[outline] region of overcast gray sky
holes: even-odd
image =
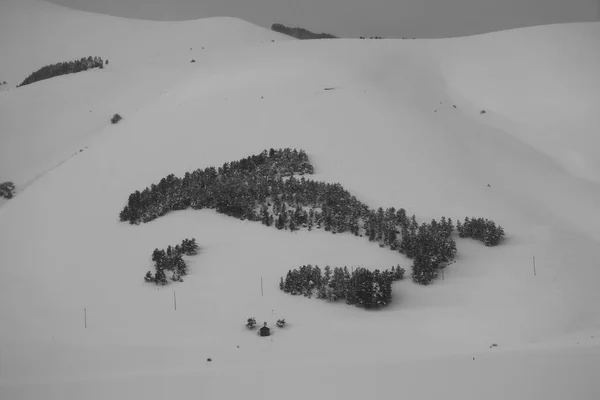
[[[160,20],[182,20],[216,16],[237,17],[268,28],[275,22],[302,27],[314,31],[331,33],[343,37],[373,36],[396,37],[441,37],[466,35],[520,27],[552,23],[594,21],[600,19],[600,0],[48,0],[54,3],[77,9],[133,18]]]

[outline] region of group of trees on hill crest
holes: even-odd
[[[341,184],[315,181],[304,177],[315,172],[304,150],[286,148],[265,150],[259,154],[224,164],[220,168],[210,167],[186,173],[182,179],[171,174],[141,191],[133,192],[119,215],[121,221],[127,221],[132,224],[151,221],[173,210],[213,208],[218,212],[243,220],[255,221],[277,229],[291,231],[320,229],[336,234],[346,232],[378,243],[380,247],[397,251],[414,260],[412,276],[414,283],[429,284],[437,277],[439,270],[453,262],[457,249],[452,234],[455,228],[452,219],[447,217],[419,224],[414,214],[409,217],[403,208],[372,209],[345,190]],[[466,224],[460,224],[459,235],[485,241],[486,245],[493,246],[500,243],[504,234],[502,228],[484,219],[484,228],[480,228],[480,219],[472,218]]]
[[[310,31],[303,28],[295,27],[288,27],[282,24],[276,23],[271,26],[271,30],[281,33],[303,40],[306,39],[334,39],[338,37],[327,33],[314,33]]]
[[[104,68],[104,62],[101,57],[93,57],[89,56],[89,57],[74,61],[62,62],[45,66],[29,75],[21,84],[16,86],[19,87],[43,80],[58,76],[84,71],[95,68]],[[108,59],[105,63],[108,64]]]

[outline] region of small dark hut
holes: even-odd
[[[263,328],[262,326],[259,330],[259,335],[262,337],[270,336],[270,328],[267,327],[267,322],[265,322]]]

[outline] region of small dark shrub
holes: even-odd
[[[151,272],[152,271],[148,271],[144,279],[145,279],[146,282],[155,282],[155,279]]]
[[[122,118],[119,114],[114,114],[112,118],[111,119],[111,123],[114,124],[118,123],[118,122],[123,119]]]
[[[247,319],[247,322],[245,326],[250,329],[253,329],[255,327],[256,323],[256,319],[253,317],[251,317]]]
[[[0,183],[0,197],[7,198],[5,199],[10,199],[14,196],[15,186],[13,182],[3,182],[5,183]]]

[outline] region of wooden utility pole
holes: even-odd
[[[536,276],[536,272],[535,261],[535,256],[533,256],[533,266],[534,276]]]
[[[174,289],[174,310],[176,310],[176,294]]]
[[[261,275],[261,297],[265,296],[264,295],[263,288],[263,279]]]
[[[84,308],[84,327],[87,328],[87,310],[88,309]]]

